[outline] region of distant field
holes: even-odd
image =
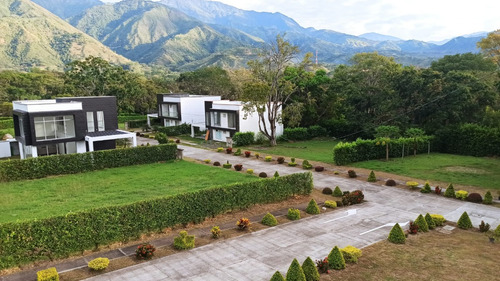
[[[393,159],[388,162],[381,160],[374,160],[355,163],[350,164],[350,166],[358,167],[377,171],[381,171],[426,180],[433,180],[492,189],[500,190],[500,159],[481,157],[464,156],[448,154],[433,153],[429,155],[425,154],[421,155],[405,157],[404,159],[399,158]]]
[[[308,140],[310,141],[305,141],[289,143],[281,143],[274,147],[268,147],[250,146],[246,148],[260,153],[277,155],[279,156],[294,157],[309,160],[322,162],[327,163],[333,163],[333,149],[338,142],[333,140]]]
[[[257,180],[258,177],[201,164],[180,161],[176,162],[142,165],[110,169],[93,172],[34,180],[3,183],[0,187],[0,223],[12,221],[49,217],[92,208],[131,203],[142,200],[194,191],[218,185],[225,185],[237,182],[247,182]]]

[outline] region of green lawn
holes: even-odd
[[[110,169],[86,173],[34,180],[3,183],[0,188],[0,223],[12,221],[49,217],[92,208],[129,203],[152,198],[194,191],[217,185],[224,185],[236,182],[247,182],[259,179],[253,176],[210,166],[182,161],[175,162],[152,164]]]
[[[392,159],[388,162],[380,160],[373,160],[349,164],[352,166],[378,171],[382,171],[390,173],[412,177],[424,180],[433,180],[459,184],[500,190],[500,159],[456,155],[448,154],[433,153],[427,156],[427,154],[395,159]]]
[[[242,150],[247,149],[265,154],[271,154],[280,156],[293,157],[309,160],[322,162],[327,163],[333,163],[333,149],[338,142],[333,140],[308,140],[310,141],[305,141],[289,143],[279,143],[277,146],[273,147],[249,146],[249,147],[242,148]]]

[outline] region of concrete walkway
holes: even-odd
[[[382,240],[386,239],[393,222],[405,223],[416,218],[420,214],[430,213],[443,214],[448,221],[456,221],[464,211],[468,212],[475,227],[483,220],[494,228],[500,224],[500,208],[448,199],[429,194],[372,184],[362,181],[313,172],[315,188],[340,186],[342,190],[364,190],[366,203],[281,225],[227,240],[222,241],[98,276],[86,280],[204,280],[247,280],[251,281],[268,280],[277,269],[285,274],[293,258],[297,258],[301,263],[308,255],[315,260],[324,258],[335,245],[342,247],[349,245],[361,248]],[[184,156],[200,160],[209,159],[223,163],[228,160],[233,164],[243,164],[244,169],[251,168],[257,173],[264,171],[271,176],[277,171],[282,175],[303,171],[299,168],[268,163],[251,158],[238,157],[181,145],[184,150]]]

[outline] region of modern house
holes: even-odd
[[[13,116],[16,140],[18,141],[21,159],[57,154],[83,153],[89,151],[93,151],[116,148],[116,139],[132,139],[133,146],[137,146],[136,135],[125,131],[118,130],[117,108],[116,97],[73,97],[71,98],[59,98],[52,100],[26,100],[13,102]]]

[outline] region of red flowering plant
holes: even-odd
[[[438,195],[440,195],[442,190],[439,186],[436,186],[435,189],[435,193]]]
[[[417,234],[418,232],[418,228],[419,228],[417,224],[412,221],[410,221],[409,231],[408,229],[409,234]]]
[[[139,245],[136,250],[136,257],[139,259],[147,259],[145,260],[151,259],[154,255],[154,253],[156,250],[154,246],[148,243],[144,243],[144,244]]]
[[[250,220],[247,218],[240,218],[237,222],[236,224],[240,230],[245,230],[249,228],[251,224]]]
[[[228,147],[230,148],[226,148],[226,152],[227,154],[231,154],[232,152],[232,148]]]
[[[247,156],[247,158],[251,156],[251,152],[249,151],[245,151],[244,154],[246,158]]]
[[[329,272],[329,266],[328,257],[326,257],[322,260],[316,260],[316,264],[319,273],[324,273],[328,274]]]

